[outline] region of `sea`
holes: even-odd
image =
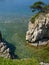
[[[15,52],[16,55],[18,56],[19,58],[27,58],[28,57],[29,58],[29,57],[32,57],[33,52],[32,52],[32,48],[30,48],[30,47],[26,46],[27,41],[26,43],[25,36],[26,36],[26,31],[28,30],[28,23],[32,15],[33,16],[34,13],[32,12],[32,10],[30,9],[30,7],[34,2],[39,1],[39,0],[0,0],[0,31],[1,31],[3,39],[6,41],[6,43],[8,43],[10,48],[11,48],[12,52]],[[48,4],[49,0],[42,0],[42,1],[47,2]],[[40,0],[41,1],[41,0]]]

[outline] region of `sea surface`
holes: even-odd
[[[28,15],[32,15],[32,13],[29,7],[30,7],[30,6],[33,2],[33,0],[0,0],[0,15],[20,15],[18,16],[22,15],[20,16],[25,15],[23,16],[27,15],[26,16]]]
[[[30,8],[29,9],[30,5],[32,5],[34,2],[39,1],[39,0],[0,0],[0,15],[13,15],[26,16],[32,15],[32,12]],[[49,0],[40,0],[43,1],[47,3],[49,3]]]
[[[25,39],[26,33],[28,27],[28,23],[30,18],[33,14],[30,8],[29,9],[30,5],[31,5],[38,0],[0,0],[0,30],[2,34],[3,39],[7,42],[12,50],[12,52],[14,52],[18,57],[19,58],[27,58],[32,57],[33,53],[33,51],[31,47],[26,46],[27,43]],[[42,0],[45,1],[47,2],[47,0]]]
[[[28,52],[28,48],[26,46],[26,42],[25,37],[26,33],[29,20],[30,16],[32,16],[33,13],[32,12],[30,8],[29,8],[33,1],[34,0],[0,0],[0,30],[2,34],[3,39],[4,39],[11,49],[13,53],[14,52],[18,57],[19,58],[21,58],[30,57],[32,53],[30,54],[29,55],[30,51],[30,49]]]

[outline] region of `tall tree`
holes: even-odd
[[[32,10],[32,12],[37,12],[35,11],[42,12],[46,12],[46,10],[49,10],[49,5],[48,5],[41,1],[37,1],[39,2],[36,2],[32,5],[30,7]]]

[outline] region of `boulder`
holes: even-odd
[[[30,21],[28,25],[28,31],[26,33],[26,39],[28,42],[35,43],[37,41],[38,41],[42,40],[46,38],[47,39],[49,39],[49,13],[44,15],[42,14],[41,14],[37,17],[39,18],[36,18],[34,23],[33,23]]]
[[[40,65],[49,65],[49,63],[40,62]]]
[[[7,42],[3,40],[1,32],[0,33],[0,57],[8,58],[12,58],[13,60],[13,56],[15,58],[14,52],[12,52],[11,48],[10,48],[8,43],[7,45]]]
[[[11,48],[8,48],[6,43],[2,42],[0,44],[0,57],[9,58],[11,58],[10,49]]]

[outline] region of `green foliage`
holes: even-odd
[[[39,13],[35,14],[35,15],[31,17],[30,21],[33,23],[35,22],[35,18],[39,16]]]
[[[49,5],[47,5],[43,7],[43,12],[48,13],[49,11]]]
[[[39,65],[38,61],[33,58],[27,59],[21,59],[19,60],[20,59],[15,59],[11,60],[13,59],[8,59],[0,58],[0,65]]]
[[[35,19],[40,13],[44,13],[49,12],[49,5],[47,5],[43,2],[41,1],[37,1],[39,2],[35,2],[32,6],[29,7],[32,9],[32,12],[36,12],[36,13],[30,20],[33,24],[35,21]]]
[[[32,9],[32,12],[36,12],[35,16],[34,14],[33,17],[32,16],[30,20],[33,24],[35,22],[35,18],[41,13],[48,13],[49,11],[49,5],[48,5],[41,1],[37,1],[39,2],[35,2],[32,6],[29,7]]]
[[[34,55],[38,57],[36,57],[39,61],[39,62],[43,61],[44,62],[48,62],[49,64],[49,51],[48,53],[49,49],[49,43],[46,47],[46,45],[42,47],[40,47],[36,50],[35,54],[37,55]]]
[[[49,11],[49,5],[48,5],[41,1],[37,1],[39,2],[36,2],[32,5],[30,7],[32,10],[32,12],[37,12],[35,11],[42,12],[47,12],[46,9]]]

